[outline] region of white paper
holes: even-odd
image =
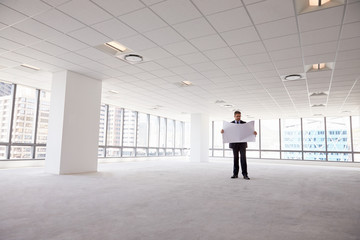
[[[222,134],[223,138],[223,143],[247,142],[254,142],[256,141],[254,131],[254,121],[252,121],[242,124],[231,123],[229,122],[223,121],[223,127],[224,133]]]

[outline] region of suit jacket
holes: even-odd
[[[241,149],[239,148],[243,147],[247,148],[247,142],[237,142],[235,143],[229,143],[229,148],[235,149],[233,148]],[[240,120],[240,124],[247,123],[244,121]],[[235,120],[231,122],[231,123],[235,123]]]

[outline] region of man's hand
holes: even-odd
[[[257,132],[255,130],[254,133],[255,137],[257,134]]]
[[[224,130],[222,128],[221,133],[224,133]]]

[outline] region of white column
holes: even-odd
[[[60,174],[67,174],[89,172],[97,172],[99,125],[102,82],[70,71],[61,71],[63,72],[54,73],[52,83],[49,123],[45,167],[45,171],[49,173]]]
[[[209,160],[209,119],[208,115],[197,113],[193,113],[195,114],[191,114],[191,141],[190,146],[191,144],[190,155],[190,160],[196,162],[208,162]]]

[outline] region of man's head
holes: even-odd
[[[235,111],[234,114],[235,121],[240,121],[241,116],[241,112],[239,111]]]

